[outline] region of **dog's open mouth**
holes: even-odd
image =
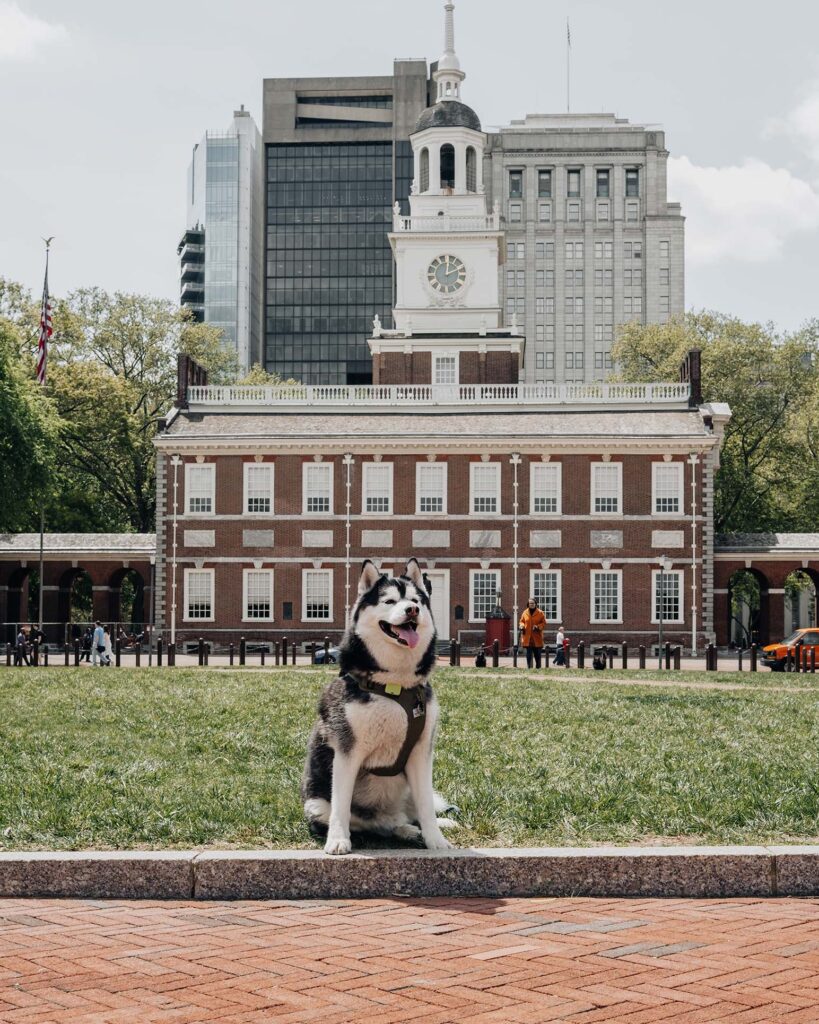
[[[379,625],[384,633],[401,644],[412,649],[416,647],[420,639],[417,630],[416,624],[412,621],[408,621],[401,625],[394,625],[380,619]]]

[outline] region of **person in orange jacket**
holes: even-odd
[[[520,618],[519,627],[521,635],[520,641],[526,650],[527,667],[531,668],[534,661],[537,668],[541,668],[541,658],[544,641],[544,633],[547,622],[544,612],[538,607],[536,599],[531,597]]]

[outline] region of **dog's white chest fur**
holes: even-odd
[[[388,766],[394,763],[407,735],[408,721],[406,712],[402,706],[390,698],[374,695],[370,701],[351,703],[345,707],[346,717],[355,737],[355,743],[364,755],[363,763],[364,767],[375,767]],[[425,730],[431,728],[434,723],[430,718],[433,709],[431,701],[426,710]]]

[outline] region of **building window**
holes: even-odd
[[[243,619],[247,621],[273,621],[273,570],[249,570],[245,569],[243,573],[243,606],[244,610]]]
[[[639,168],[626,168],[626,197],[639,197]]]
[[[416,467],[416,514],[447,514],[447,464],[443,462],[430,463],[426,462],[417,462]]]
[[[433,384],[438,385],[458,385],[458,353],[452,353],[442,354],[437,353],[433,355]]]
[[[629,202],[626,207],[626,220],[629,222],[637,222],[639,218],[639,208],[637,203]]]
[[[186,511],[188,515],[214,515],[215,495],[215,464],[185,464],[185,475]]]
[[[669,256],[669,241],[661,241],[659,244],[660,252],[660,256],[662,260],[668,260]]]
[[[425,194],[429,189],[429,172],[430,168],[429,163],[429,150],[425,148],[421,150],[420,159],[420,192]]]
[[[597,222],[605,222],[609,220],[609,202],[598,202],[597,207]]]
[[[550,351],[545,352],[545,369],[554,369],[554,352]]]
[[[535,249],[536,259],[540,260],[545,258],[545,243],[541,242],[536,242]]]
[[[364,462],[362,468],[363,514],[372,515],[392,515],[393,501],[393,462]]]
[[[545,365],[544,354],[543,352],[536,352],[535,357],[536,362],[535,363],[536,369],[544,369]]]
[[[555,242],[546,242],[545,245],[545,258],[548,260],[554,260],[555,256]]]
[[[516,284],[518,289],[525,289],[525,277],[526,273],[525,270],[518,270],[516,273]]]
[[[469,145],[466,151],[466,188],[468,192],[476,193],[477,189],[477,158],[475,148]]]
[[[598,169],[596,173],[596,194],[597,198],[603,198],[608,199],[610,196],[610,171],[607,169]]]
[[[523,198],[523,171],[519,170],[514,170],[509,172],[509,198]]]
[[[510,202],[509,206],[510,214],[510,222],[515,223],[520,223],[522,219],[522,205],[518,202]]]
[[[250,515],[272,515],[274,504],[274,464],[266,464],[244,463],[244,513]]]
[[[488,614],[497,606],[497,594],[500,587],[500,570],[470,570],[470,608],[469,619],[473,622],[484,622]]]
[[[545,271],[545,286],[549,288],[553,288],[555,283],[555,273],[553,269],[549,269]]]
[[[455,185],[455,154],[454,147],[450,144],[445,144],[441,146],[440,155],[440,184],[442,189],[454,189]]]
[[[577,242],[565,242],[565,258],[568,260],[582,260],[584,256],[584,245],[582,241]]]
[[[515,270],[507,270],[507,288],[515,288]]]
[[[562,482],[561,475],[562,467],[560,463],[543,463],[531,462],[530,467],[530,515],[561,515],[561,488]]]
[[[536,326],[536,342],[543,342],[545,339],[545,332],[544,325],[540,324]]]
[[[333,510],[332,492],[333,488],[333,463],[304,463],[303,468],[303,515],[332,514]]]
[[[211,569],[185,569],[184,574],[184,597],[185,619],[192,621],[214,621],[213,597],[214,593],[214,579],[215,571]]]
[[[544,571],[540,570],[531,570],[530,575],[530,595],[534,597],[549,623],[560,624],[562,614],[561,609],[561,572],[557,570]]]
[[[613,259],[613,242],[595,242],[595,259],[600,260],[604,259],[609,260]]]
[[[581,185],[581,173],[579,169],[571,169],[567,171],[567,197],[572,198],[579,198],[581,193],[580,191]]]
[[[660,302],[660,313],[665,314],[669,314],[670,310],[670,300],[668,295],[661,295],[659,300]]]
[[[332,594],[333,572],[330,568],[319,570],[302,570],[302,594],[303,598],[302,617],[303,621],[332,621]]]
[[[684,465],[680,463],[664,463],[654,462],[652,466],[652,515],[676,515],[682,513],[683,507]]]
[[[619,569],[614,571],[591,571],[591,622],[603,622],[618,623],[622,621],[621,593],[622,581],[622,573]]]
[[[470,466],[470,513],[476,515],[497,514],[500,510],[500,488],[501,468],[500,463],[472,462]]]
[[[552,171],[548,170],[538,170],[538,196],[542,198],[552,198]]]
[[[515,244],[515,255],[518,260],[525,260],[526,250],[525,242],[519,242]]]
[[[622,463],[591,463],[591,513],[596,514],[621,515],[622,511]]]
[[[669,268],[660,268],[659,274],[660,276],[660,285],[669,285]]]
[[[545,311],[545,301],[543,297],[538,296],[535,301],[536,303],[536,315],[543,315]]]
[[[545,223],[551,222],[552,216],[552,210],[551,203],[545,202],[541,202],[539,205],[539,218],[540,222]]]
[[[569,222],[579,222],[580,218],[580,207],[579,203],[570,202],[568,205],[568,216],[567,218]]]
[[[668,571],[652,570],[653,591],[652,624],[658,624],[661,617],[664,623],[683,623],[682,593],[684,582],[684,573],[680,570],[672,570]]]
[[[545,285],[545,270],[536,270],[535,280],[536,288],[542,289]]]

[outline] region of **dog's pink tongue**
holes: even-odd
[[[399,626],[394,627],[398,633],[411,649],[415,648],[419,641],[419,635],[415,629]]]

